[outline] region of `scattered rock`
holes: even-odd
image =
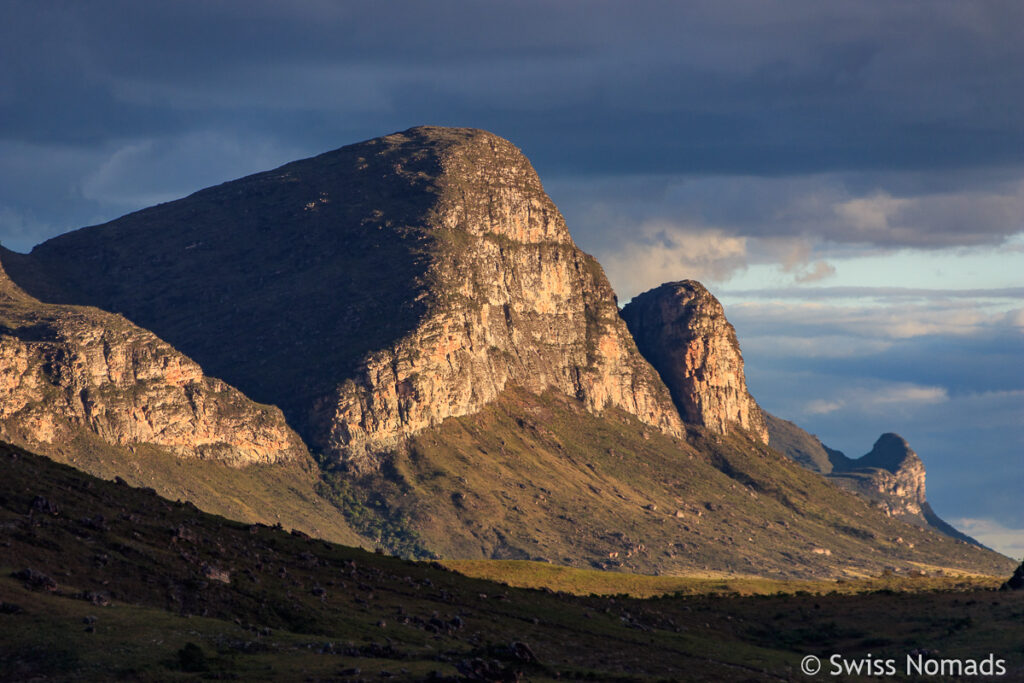
[[[89,591],[81,593],[81,594],[78,596],[96,606],[105,607],[110,605],[110,597],[108,593]]]
[[[530,646],[524,642],[518,641],[514,641],[509,646],[513,656],[517,659],[524,662],[534,664],[538,661]]]
[[[11,576],[22,581],[29,589],[51,592],[56,591],[57,587],[57,582],[47,575],[30,568],[25,569],[12,573]]]
[[[30,509],[33,512],[48,514],[55,516],[59,515],[59,506],[45,497],[36,495],[31,504]]]
[[[230,571],[220,568],[210,564],[203,564],[201,568],[202,573],[206,578],[223,583],[228,584],[230,583],[231,575]]]
[[[22,614],[25,610],[17,604],[13,603],[0,601],[0,614],[6,614],[10,615],[17,614]]]

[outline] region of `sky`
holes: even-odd
[[[1024,556],[1020,496],[1024,486],[1024,40],[1024,3],[1012,1],[696,0],[684,2],[580,0],[347,2],[339,0],[74,1],[0,0],[0,244],[23,252],[49,237],[328,149],[423,124],[482,127],[511,140],[530,158],[580,246],[601,260],[621,302],[664,281],[698,278],[720,297],[740,337],[751,391],[766,410],[796,422],[850,457],[865,454],[883,431],[902,434],[926,463],[931,504],[946,520],[1012,557]]]

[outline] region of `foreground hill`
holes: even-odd
[[[849,658],[894,657],[901,663],[916,648],[950,658],[1004,657],[1008,678],[1017,679],[1024,670],[1018,641],[1021,593],[990,591],[960,578],[946,583],[946,592],[702,597],[635,600],[518,589],[458,575],[433,564],[415,563],[340,546],[264,526],[229,522],[145,491],[103,481],[16,448],[0,445],[0,648],[0,680],[196,680],[202,678],[289,681],[332,680],[617,680],[788,680],[796,676],[803,655],[842,652]]]
[[[718,303],[700,285],[672,289],[676,309],[695,304],[698,315],[680,318],[640,316],[653,334],[633,333],[646,345],[674,346],[685,372],[673,376],[657,358],[653,368],[637,347],[600,265],[575,246],[561,217],[526,158],[510,143],[481,130],[423,127],[352,145],[49,240],[26,255],[0,253],[11,278],[31,294],[61,306],[96,305],[145,326],[251,397],[277,406],[319,458],[324,515],[342,514],[362,537],[392,552],[421,557],[543,559],[564,564],[668,573],[710,570],[778,576],[857,576],[885,569],[949,568],[1004,575],[1011,567],[1008,559],[899,522],[767,449],[765,419],[745,388],[738,346]],[[310,484],[287,489],[320,504]],[[118,453],[109,460],[130,471],[135,461]]]

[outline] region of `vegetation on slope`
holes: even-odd
[[[423,546],[444,558],[541,560],[569,566],[668,574],[708,570],[779,578],[854,577],[879,574],[887,568],[904,571],[924,566],[1002,576],[1014,568],[1008,558],[896,521],[763,445],[740,436],[714,436],[695,429],[686,441],[670,438],[612,409],[597,417],[582,409],[573,399],[550,392],[541,397],[522,391],[507,391],[500,400],[475,415],[453,419],[420,434],[379,473],[351,478],[353,487],[369,492],[389,514],[402,516]]]
[[[411,562],[337,545],[271,527],[231,522],[161,498],[148,491],[98,479],[13,447],[0,448],[0,679],[183,681],[207,678],[288,681],[345,680],[545,680],[775,680],[792,678],[803,655],[841,652],[850,657],[903,657],[915,647],[941,652],[943,657],[1005,657],[1011,678],[1024,672],[1017,625],[1024,614],[1024,596],[1016,592],[966,591],[732,597],[694,596],[638,600],[621,597],[579,597],[549,591],[511,588],[450,572],[435,564]]]

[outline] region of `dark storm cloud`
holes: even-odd
[[[34,154],[92,159],[74,175],[64,163],[35,183],[64,199],[50,203],[29,199],[39,192],[5,170],[0,187],[0,240],[24,243],[178,194],[348,143],[424,123],[485,127],[516,142],[535,163],[584,246],[600,253],[621,251],[623,232],[655,239],[664,232],[679,250],[708,236],[816,237],[837,242],[920,247],[997,243],[1020,229],[1024,148],[1024,41],[1018,40],[1024,6],[1011,2],[716,1],[678,3],[559,0],[488,3],[449,0],[375,3],[306,0],[302,2],[179,0],[173,3],[97,0],[88,3],[5,0],[0,7],[0,134],[10,166],[35,163]],[[726,265],[708,271],[726,273],[743,262],[730,250]],[[681,224],[684,234],[665,233],[664,224]],[[663,202],[646,202],[644,196],[661,191]],[[634,194],[608,192],[615,185],[630,187]],[[679,184],[699,177],[689,194]],[[828,272],[826,263],[800,277]],[[192,150],[190,162],[174,150]],[[644,181],[662,187],[638,191]]]
[[[773,173],[846,168],[907,168],[1019,162],[1024,147],[1022,49],[1016,33],[1024,14],[1019,3],[857,2],[705,2],[687,3],[533,2],[503,3],[173,2],[7,3],[4,12],[4,135],[34,139],[88,140],[221,124],[233,117],[270,122],[276,109],[310,110],[325,131],[360,129],[379,135],[379,126],[454,119],[491,128],[518,141],[542,167],[563,172],[740,172]]]

